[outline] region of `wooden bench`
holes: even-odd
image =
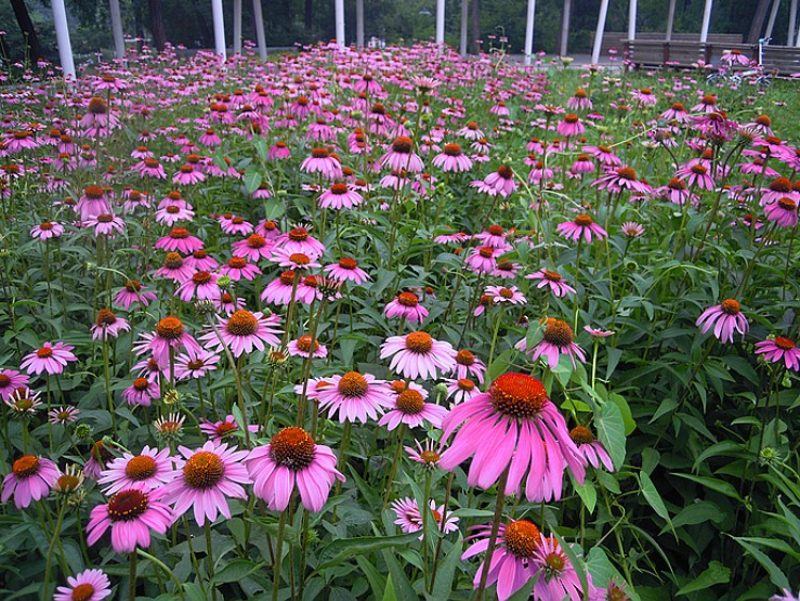
[[[604,32],[601,48],[601,56],[607,56],[609,49],[614,48],[621,54],[626,50],[627,32]],[[666,34],[659,32],[637,32],[635,42],[643,42],[642,51],[649,52],[650,42],[664,43]],[[742,44],[743,39],[742,34],[733,34],[721,33],[721,34],[708,34],[708,43],[726,45]],[[700,33],[673,33],[671,43],[700,42]],[[686,47],[679,44],[673,54],[682,58],[686,55]],[[593,31],[590,35],[590,44],[593,49],[595,35]],[[660,60],[655,63],[650,62],[645,64],[655,64],[659,65],[664,64]]]

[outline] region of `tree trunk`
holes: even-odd
[[[473,41],[473,51],[476,55],[480,55],[481,47],[479,41],[481,38],[480,17],[479,8],[479,0],[472,0],[471,14]]]
[[[194,5],[195,14],[202,37],[201,44],[202,48],[210,48],[214,46],[212,32],[201,8],[198,4],[197,0],[194,0],[193,7]]]
[[[166,36],[163,23],[162,12],[162,7],[161,0],[148,0],[150,19],[150,26],[153,37],[153,41],[155,46],[158,51],[162,51],[164,49],[166,42]]]
[[[304,5],[304,32],[306,36],[310,36],[312,31],[313,23],[313,0],[305,0]],[[312,40],[307,40],[305,41],[309,42]]]
[[[34,26],[24,0],[11,0],[11,4],[17,21],[23,36],[27,43],[29,50],[29,58],[34,65],[43,57],[41,46]]]
[[[759,3],[754,14],[750,30],[747,37],[747,44],[754,44],[758,42],[766,19],[770,4],[770,0],[759,0]]]

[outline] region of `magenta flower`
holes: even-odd
[[[525,276],[526,279],[539,280],[536,288],[540,289],[546,286],[552,291],[554,295],[560,298],[570,294],[575,294],[576,290],[564,282],[562,277],[559,273],[542,268],[540,271]]]
[[[25,387],[28,383],[30,379],[30,375],[23,374],[16,370],[4,369],[0,371],[0,400],[5,401],[13,395],[18,388]]]
[[[165,257],[163,266],[154,272],[154,276],[165,278],[177,283],[182,283],[191,278],[194,272],[200,268],[189,264],[188,257],[186,261],[176,252],[169,252]]]
[[[423,518],[416,501],[408,497],[392,501],[391,507],[396,515],[396,520],[393,522],[400,527],[402,532],[407,533],[420,532],[423,528]],[[444,505],[437,506],[435,500],[431,499],[429,508],[430,512],[428,522],[431,523],[431,518],[437,530],[447,533],[453,532],[458,530],[458,526],[459,518],[452,515],[452,511],[448,513],[443,527],[442,520],[445,509]]]
[[[559,135],[566,137],[574,137],[584,133],[585,129],[578,116],[574,114],[566,114],[561,122],[557,126],[556,130]]]
[[[424,164],[421,158],[417,154],[413,152],[413,142],[411,138],[406,136],[398,136],[393,142],[389,151],[381,157],[379,163],[382,167],[387,166],[393,171],[411,173],[420,173],[424,168]]]
[[[159,381],[154,379],[153,380],[142,377],[134,379],[131,385],[122,392],[122,397],[131,405],[139,405],[147,407],[151,405],[153,399],[159,399],[161,395]]]
[[[333,156],[326,148],[316,148],[312,150],[311,156],[303,160],[301,164],[301,170],[309,174],[318,173],[328,180],[334,180],[341,179],[343,175],[339,160]]]
[[[517,184],[514,179],[513,169],[506,165],[501,165],[496,172],[491,173],[482,180],[475,181],[471,183],[471,187],[476,187],[479,191],[492,196],[500,195],[505,198],[517,190]]]
[[[768,205],[763,210],[768,221],[772,221],[782,228],[792,228],[796,226],[798,222],[798,205],[796,201],[787,197],[783,197]]]
[[[526,304],[526,299],[522,293],[518,290],[516,286],[507,287],[499,286],[487,286],[485,290],[485,294],[491,296],[495,304],[509,303],[514,305],[521,304]]]
[[[168,235],[160,238],[155,243],[155,248],[173,252],[180,252],[186,255],[203,248],[203,242],[198,238],[189,234],[185,228],[173,228]]]
[[[449,343],[435,340],[425,332],[417,331],[404,336],[396,336],[388,338],[381,346],[380,353],[380,358],[385,359],[391,356],[390,369],[397,372],[405,378],[415,379],[419,377],[426,378],[436,378],[437,370],[441,373],[447,373],[455,364],[455,351]]]
[[[324,271],[330,278],[342,283],[347,282],[352,282],[358,286],[371,278],[365,271],[360,268],[355,260],[350,258],[342,258],[338,263],[325,266]]]
[[[183,353],[175,357],[175,378],[179,380],[190,379],[197,379],[205,376],[208,372],[216,370],[220,359],[218,355],[209,351],[202,350],[198,352],[191,351],[187,353]]]
[[[360,205],[364,202],[364,198],[356,191],[349,188],[347,184],[341,183],[334,183],[329,189],[322,193],[318,201],[319,207],[324,209],[328,208],[333,210],[352,209]]]
[[[55,463],[48,459],[31,455],[24,455],[13,463],[11,472],[3,480],[0,501],[7,502],[13,494],[15,506],[19,509],[27,508],[31,503],[47,497],[51,488],[56,484],[60,474]]]
[[[33,238],[37,238],[43,241],[54,238],[60,237],[64,231],[64,227],[60,224],[56,222],[44,222],[35,226],[31,229],[30,233]]]
[[[239,241],[232,244],[232,251],[234,256],[248,259],[255,262],[262,258],[269,258],[275,242],[268,240],[263,236],[259,234],[252,234],[244,240]]]
[[[556,229],[558,233],[565,237],[574,241],[578,241],[582,235],[587,244],[591,244],[592,234],[601,239],[607,237],[607,233],[604,229],[594,222],[589,215],[582,214],[576,216],[574,221],[565,222],[558,225]]]
[[[726,299],[719,305],[713,306],[705,310],[696,321],[696,325],[701,327],[701,332],[705,334],[713,327],[713,332],[714,336],[724,343],[729,343],[733,342],[734,332],[739,332],[743,339],[749,328],[749,324],[741,309],[740,305],[736,300],[730,299]]]
[[[310,235],[307,229],[303,227],[296,227],[287,232],[275,238],[275,245],[289,254],[298,253],[304,254],[315,260],[324,254],[325,250],[325,246],[318,240]]]
[[[116,339],[121,331],[129,331],[131,326],[126,319],[117,317],[112,311],[105,309],[101,309],[98,313],[95,323],[90,329],[93,340],[101,340],[106,341],[111,337]]]
[[[227,415],[224,419],[216,422],[204,421],[200,423],[200,430],[209,437],[209,440],[220,444],[225,437],[239,429],[237,424],[233,415]],[[248,430],[252,433],[258,433],[258,425],[249,425]]]
[[[614,465],[608,453],[602,443],[596,439],[590,430],[583,426],[577,426],[570,431],[570,437],[576,445],[580,454],[585,458],[589,465],[590,465],[598,470],[601,464],[610,472],[614,472]]]
[[[468,485],[488,489],[497,482],[504,471],[509,468],[505,495],[521,494],[523,479],[526,480],[525,493],[528,500],[534,502],[561,498],[564,467],[568,467],[577,481],[583,483],[585,476],[585,460],[570,437],[564,418],[549,400],[544,386],[536,378],[518,373],[506,373],[497,378],[486,393],[479,394],[455,407],[442,422],[444,441],[461,425],[449,448],[443,453],[439,464],[443,469],[450,470],[472,456],[468,477]]]
[[[154,333],[144,333],[140,335],[141,340],[136,343],[133,348],[136,353],[140,355],[146,352],[152,352],[153,357],[159,366],[163,368],[169,365],[170,358],[169,353],[170,347],[175,351],[183,347],[188,351],[201,352],[201,348],[197,341],[185,331],[184,324],[176,316],[167,316],[159,321]]]
[[[581,362],[586,362],[585,352],[574,341],[574,333],[571,327],[563,320],[548,318],[547,325],[542,340],[531,349],[527,349],[526,337],[522,339],[514,346],[519,350],[533,356],[531,361],[535,361],[541,356],[547,357],[549,369],[553,369],[557,367],[560,356],[565,355],[569,357],[574,368],[576,364],[576,357]]]
[[[787,370],[800,371],[800,349],[797,348],[793,340],[779,336],[759,342],[755,345],[755,352],[765,360],[774,363],[779,363],[782,359]]]
[[[249,452],[229,448],[226,443],[219,444],[208,440],[200,449],[192,450],[183,446],[177,447],[180,453],[185,459],[178,457],[174,459],[177,469],[172,473],[172,481],[164,487],[164,502],[174,503],[174,513],[176,518],[184,514],[189,508],[193,508],[194,517],[198,525],[203,526],[207,519],[212,524],[220,513],[230,520],[231,514],[227,498],[247,499],[247,493],[241,485],[253,483],[243,463]]]
[[[111,211],[111,206],[102,187],[91,185],[84,189],[84,194],[75,206],[75,210],[79,212],[81,217],[81,221],[86,222],[91,218],[104,214],[109,214]]]
[[[282,330],[275,327],[280,321],[280,316],[275,314],[265,318],[261,312],[254,313],[241,309],[233,313],[229,318],[217,317],[222,327],[218,330],[213,329],[199,337],[210,349],[220,350],[227,344],[234,356],[238,357],[244,353],[252,353],[254,349],[263,351],[266,346],[276,346],[281,342],[277,335],[282,334]]]
[[[312,339],[311,335],[302,335],[298,339],[290,341],[287,345],[287,351],[290,356],[299,356],[305,358],[313,357],[314,358],[325,358],[327,355],[327,347],[321,344],[317,339]]]
[[[292,491],[296,484],[303,505],[308,511],[316,512],[323,508],[335,479],[344,482],[345,478],[336,468],[337,459],[330,448],[324,445],[318,445],[305,430],[295,427],[289,427],[283,429],[276,434],[268,445],[255,448],[250,454],[246,461],[247,468],[253,480],[253,492],[259,498],[265,501],[271,510],[283,511],[288,506]]]
[[[197,271],[188,279],[183,282],[180,287],[176,290],[175,295],[185,302],[190,302],[193,300],[217,300],[221,295],[221,291],[217,283],[218,275],[210,273],[206,271]]]
[[[106,574],[101,569],[89,569],[79,573],[74,577],[67,577],[68,586],[59,586],[53,597],[53,601],[101,601],[110,596],[112,592],[110,582]]]
[[[410,428],[416,428],[422,426],[427,421],[435,428],[440,428],[442,420],[448,413],[447,409],[434,403],[425,403],[428,393],[424,388],[409,386],[394,396],[390,410],[379,420],[378,426],[386,426],[389,431],[396,429],[400,424],[404,424]]]
[[[366,424],[368,418],[378,420],[378,414],[393,404],[389,388],[383,380],[376,380],[373,375],[352,371],[341,375],[335,375],[325,379],[324,386],[317,385],[317,398],[319,402],[320,409],[327,409],[329,419],[335,419],[338,413],[339,423],[359,421]]]
[[[486,370],[486,366],[483,361],[478,358],[469,350],[460,350],[456,353],[454,366],[450,373],[455,375],[458,379],[473,376],[478,379],[479,383],[483,385],[484,379],[484,374]]]
[[[456,405],[472,398],[481,392],[470,378],[460,378],[458,379],[445,379],[444,382],[447,386],[447,396],[451,401],[451,408]]]
[[[400,317],[405,319],[411,323],[423,323],[429,313],[427,309],[419,304],[419,298],[414,294],[410,292],[400,292],[398,296],[387,304],[384,309],[384,313],[387,318]]]
[[[129,490],[134,489],[146,492],[159,488],[172,480],[173,465],[169,447],[161,450],[145,446],[138,456],[125,451],[122,456],[115,458],[107,464],[97,483],[102,486],[106,495],[111,495],[119,492],[124,489]]]
[[[415,440],[416,449],[404,445],[404,449],[412,460],[427,467],[433,467],[437,465],[441,455],[441,445],[430,438],[426,438],[424,447],[418,440]]]
[[[125,224],[123,220],[112,213],[107,213],[88,218],[83,224],[87,227],[94,228],[94,235],[97,237],[102,235],[113,239],[117,233],[121,233],[125,228]]]
[[[114,551],[118,553],[134,553],[137,547],[147,549],[151,544],[150,530],[163,535],[174,520],[172,510],[160,500],[166,490],[162,488],[147,492],[137,489],[126,489],[113,495],[108,502],[92,509],[87,527],[87,543],[93,546],[111,527],[111,541]]]
[[[255,265],[248,263],[246,259],[241,257],[232,257],[220,270],[220,274],[228,276],[232,281],[236,282],[243,278],[246,280],[252,280],[263,272]]]
[[[507,524],[500,524],[497,536],[497,540],[487,578],[487,585],[497,583],[497,593],[498,601],[505,601],[539,573],[540,567],[533,562],[540,542],[541,534],[536,526],[528,520],[517,520]],[[464,540],[473,540],[477,541],[462,554],[461,559],[465,560],[487,551],[489,545],[492,525],[473,527],[476,533]],[[473,582],[474,588],[478,588],[482,579],[483,570],[487,568],[484,562],[478,569]],[[554,601],[549,597],[545,597],[549,601]]]
[[[62,373],[68,362],[73,362],[78,360],[76,356],[71,352],[74,347],[65,345],[60,341],[53,344],[50,342],[45,342],[41,348],[27,355],[23,360],[20,367],[32,375],[34,374],[38,375],[44,372],[50,375],[54,375]]]
[[[442,168],[444,172],[454,171],[455,173],[469,171],[472,167],[472,162],[470,158],[464,154],[460,145],[455,143],[449,143],[444,146],[443,152],[435,157],[432,162],[434,166]]]
[[[540,534],[540,539],[535,547],[534,554],[531,562],[534,568],[538,570],[539,576],[534,587],[533,596],[537,599],[562,601],[566,598],[570,601],[579,601],[583,598],[583,589],[574,567],[554,537],[546,537]]]
[[[114,295],[114,304],[128,310],[133,303],[140,302],[143,307],[149,306],[150,302],[156,299],[157,295],[152,292],[146,292],[147,288],[141,284],[138,280],[130,280]]]

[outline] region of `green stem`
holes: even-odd
[[[481,572],[481,576],[476,597],[476,601],[483,601],[490,566],[492,565],[492,561],[496,545],[499,528],[502,517],[502,512],[505,501],[505,489],[510,467],[510,462],[501,475],[497,485],[497,494],[495,504],[495,511],[488,545]]]
[[[53,554],[56,540],[60,535],[61,528],[66,507],[66,501],[64,500],[61,504],[56,524],[53,531],[53,535],[50,542],[47,555],[44,585],[42,592],[42,597],[43,601],[48,598]]]
[[[280,585],[283,544],[285,529],[288,513],[288,506],[281,514],[278,526],[278,530],[276,544],[275,559],[275,563],[273,571],[273,578],[272,601],[278,601],[279,584]]]
[[[136,582],[137,560],[137,553],[129,553],[129,592],[128,596],[130,601],[135,601],[136,595]]]
[[[385,509],[392,492],[398,462],[402,446],[403,436],[405,432],[405,424],[401,423],[398,428],[398,434],[395,453],[386,484],[386,490],[383,502],[382,510]]]
[[[216,601],[217,595],[215,584],[213,580],[214,578],[214,572],[213,547],[211,537],[211,526],[207,518],[204,525],[206,544],[206,551],[208,570],[208,587],[211,591],[213,600]]]

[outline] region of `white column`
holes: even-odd
[[[673,32],[674,24],[674,20],[676,4],[676,0],[670,0],[669,4],[667,20],[665,40],[667,41],[671,41]]]
[[[436,36],[435,40],[438,45],[444,45],[445,17],[445,0],[437,0],[436,27]]]
[[[241,53],[242,47],[242,0],[233,0],[233,50],[234,54]]]
[[[254,18],[256,26],[256,30],[258,47],[260,60],[266,61],[267,57],[266,45],[261,0],[253,0]]]
[[[52,9],[54,18],[58,48],[63,74],[65,78],[75,79],[76,75],[70,39],[65,7],[64,0],[52,0]]]
[[[528,0],[528,4],[526,22],[526,32],[524,52],[525,52],[525,65],[531,65],[531,59],[534,31],[535,9],[535,0]]]
[[[469,4],[469,0],[462,0],[461,23],[460,54],[462,58],[466,57],[468,53],[468,26]]]
[[[124,36],[123,33],[119,0],[109,0],[110,12],[115,49],[115,54],[117,59],[123,59],[125,52]]]
[[[335,27],[337,44],[340,50],[344,50],[345,46],[345,25],[344,4],[344,0],[335,0]]]
[[[609,0],[601,0],[601,3],[596,30],[593,50],[592,55],[592,64],[598,64],[601,50],[607,14],[608,10]]]
[[[356,30],[357,48],[363,48],[365,44],[364,27],[364,0],[356,0]]]
[[[571,0],[564,0],[563,7],[562,26],[559,53],[562,57],[567,55],[568,51],[568,39],[570,26],[571,10]]]
[[[217,55],[221,56],[223,61],[226,60],[226,49],[223,12],[222,0],[212,0],[212,9],[215,47],[215,51]]]
[[[637,7],[637,0],[629,0],[628,31],[628,39],[634,40],[636,35]]]
[[[780,6],[780,0],[773,0],[772,9],[768,22],[767,28],[764,37],[768,39],[771,38],[774,28],[775,23],[777,16],[778,10]]]
[[[700,40],[704,45],[707,41],[711,15],[713,3],[713,0],[705,0],[704,12],[703,17]]]
[[[791,0],[790,4],[789,15],[789,20],[787,40],[787,46],[793,46],[794,42],[795,26],[797,14],[797,0]]]

